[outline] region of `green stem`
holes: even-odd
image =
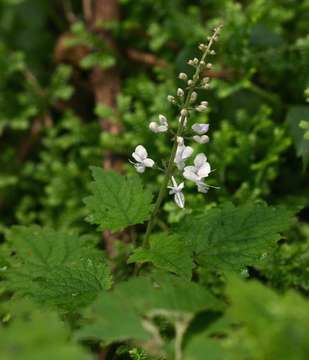
[[[157,217],[162,203],[165,197],[167,190],[168,184],[174,172],[175,164],[174,162],[178,144],[176,139],[181,136],[182,136],[187,115],[183,113],[180,118],[180,123],[178,127],[177,132],[174,138],[174,142],[164,178],[159,192],[158,197],[153,210],[152,214],[148,223],[145,235],[142,246],[146,248],[149,244],[149,238],[154,227],[155,226]],[[217,29],[212,36],[198,65],[192,79],[193,81],[188,90],[186,98],[182,107],[182,110],[189,108],[191,96],[198,83],[202,65],[201,66],[201,62],[204,62],[218,33],[219,30]]]

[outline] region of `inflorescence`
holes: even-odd
[[[198,47],[202,54],[200,59],[196,58],[188,60],[187,64],[195,68],[194,74],[191,79],[186,73],[182,72],[178,76],[186,85],[182,88],[178,88],[175,95],[168,95],[168,101],[179,108],[179,121],[177,131],[173,136],[174,143],[168,163],[165,169],[161,169],[165,174],[165,180],[162,185],[157,201],[156,208],[158,209],[168,188],[169,194],[174,196],[175,203],[182,209],[185,205],[185,198],[183,193],[184,185],[183,181],[178,185],[175,177],[179,175],[187,180],[192,181],[196,184],[198,192],[207,193],[210,186],[204,182],[211,172],[211,168],[206,156],[204,153],[200,153],[195,156],[192,165],[186,166],[186,162],[193,155],[194,151],[192,147],[185,144],[184,138],[189,138],[199,144],[205,144],[209,142],[209,138],[206,134],[209,129],[209,124],[203,123],[194,123],[190,128],[190,118],[194,112],[204,112],[208,110],[208,101],[202,101],[197,105],[198,93],[198,89],[209,89],[210,85],[210,78],[202,76],[206,71],[212,68],[212,63],[206,61],[209,55],[215,55],[215,51],[211,48],[216,41],[223,25],[221,25],[214,29],[213,34],[207,38],[209,42],[200,44]],[[143,173],[146,168],[152,168],[156,166],[155,162],[149,157],[147,151],[142,145],[138,145],[132,155],[136,162],[132,162],[139,173]],[[169,129],[169,124],[167,118],[160,114],[157,122],[151,121],[148,128],[155,133],[166,133]]]

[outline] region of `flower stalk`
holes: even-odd
[[[143,247],[148,247],[151,233],[156,223],[159,211],[168,189],[168,185],[175,170],[175,158],[178,144],[177,142],[177,138],[182,137],[189,113],[188,110],[192,101],[195,96],[195,89],[197,89],[200,79],[200,75],[205,66],[205,61],[209,53],[213,54],[211,48],[213,44],[216,40],[221,29],[221,25],[214,30],[214,34],[210,37],[207,45],[201,44],[200,49],[204,51],[201,60],[196,59],[190,60],[194,66],[196,64],[196,69],[192,79],[188,81],[187,93],[185,97],[181,94],[184,98],[183,105],[181,106],[179,123],[177,131],[174,137],[174,141],[170,156],[165,173],[154,208],[148,223],[143,243]],[[185,81],[185,77],[182,72],[180,77]],[[211,67],[210,62],[206,66],[207,68]],[[172,97],[169,98],[173,101]],[[179,89],[177,93],[180,93]]]

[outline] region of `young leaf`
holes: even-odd
[[[280,233],[288,228],[293,220],[291,212],[283,208],[274,208],[259,204],[249,204],[236,207],[230,204],[226,204],[221,207],[210,209],[204,213],[185,219],[176,231],[186,244],[190,246],[197,262],[201,265],[220,270],[229,270],[240,271],[250,265],[257,265],[267,253],[276,243],[281,238]]]
[[[10,259],[11,265],[6,273],[8,287],[21,295],[26,295],[36,301],[50,305],[57,305],[70,310],[89,304],[102,289],[108,289],[111,285],[111,276],[104,259],[94,247],[88,245],[88,240],[82,237],[35,226],[26,227],[16,226],[11,229],[8,238],[11,247],[17,254]]]
[[[108,229],[114,232],[122,230],[130,225],[142,223],[149,218],[151,207],[152,195],[150,191],[144,189],[139,176],[124,177],[113,171],[106,171],[97,167],[92,167],[91,169],[95,181],[91,185],[93,195],[86,198],[85,203],[90,214],[88,218],[89,223],[97,224],[101,230]]]
[[[128,262],[130,263],[134,262],[139,263],[152,262],[155,267],[174,273],[187,279],[190,279],[192,274],[193,262],[191,255],[191,249],[181,240],[175,236],[168,236],[163,233],[162,234],[154,235],[150,240],[150,248],[137,248],[130,257]]]

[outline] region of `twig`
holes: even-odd
[[[149,53],[144,52],[134,49],[130,48],[126,50],[127,55],[129,59],[138,62],[143,63],[150,66],[157,66],[163,68],[167,67],[168,63],[161,59],[160,59],[154,55]]]
[[[83,0],[83,12],[86,23],[90,24],[92,20],[93,14],[93,12],[92,5],[93,7],[92,0]]]

